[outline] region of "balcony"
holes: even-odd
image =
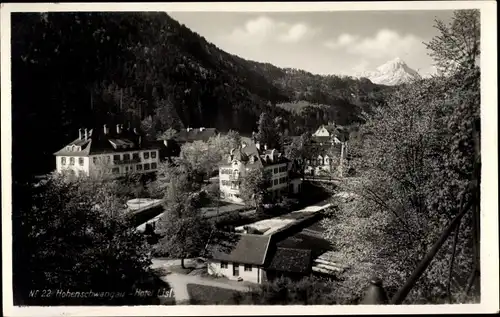
[[[140,158],[131,158],[133,159],[123,160],[115,160],[113,161],[115,165],[122,165],[129,164],[133,164],[141,162]]]

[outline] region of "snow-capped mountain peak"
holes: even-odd
[[[373,83],[387,85],[397,85],[417,79],[421,78],[421,75],[416,71],[411,68],[400,58],[396,56],[396,58],[385,63],[377,67],[375,71],[371,71],[365,72],[358,74],[358,77],[365,77],[371,80]]]

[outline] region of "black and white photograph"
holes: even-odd
[[[405,8],[403,2],[358,3],[343,10],[338,2],[315,7],[257,3],[220,3],[211,9],[208,4],[138,4],[69,4],[28,6],[2,5],[2,212],[4,304],[10,307],[8,315],[20,314],[25,307],[33,317],[49,307],[88,314],[130,314],[134,308],[149,306],[142,314],[175,314],[177,306],[185,306],[184,314],[246,314],[258,312],[295,314],[303,308],[329,305],[327,314],[335,314],[336,307],[361,308],[406,307],[406,312],[420,312],[406,305],[498,312],[498,190],[496,70],[496,3],[492,1],[444,2]]]

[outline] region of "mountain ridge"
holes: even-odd
[[[12,15],[12,129],[17,141],[13,144],[13,171],[31,173],[27,167],[41,170],[33,173],[44,173],[54,165],[51,153],[73,139],[78,128],[126,122],[149,129],[151,137],[170,127],[180,129],[188,126],[213,127],[223,132],[232,128],[246,134],[255,131],[258,118],[262,111],[284,119],[283,129],[291,135],[296,135],[332,120],[343,125],[362,120],[362,113],[374,105],[383,103],[382,93],[385,88],[368,80],[349,77],[315,75],[302,70],[280,68],[268,63],[249,61],[224,51],[162,12],[135,13],[131,12],[96,13],[79,12],[51,13],[16,13]],[[303,110],[298,114],[275,105],[282,103],[293,104],[298,101],[308,102],[312,107],[299,107]],[[44,142],[31,142],[38,137],[37,131],[44,131]],[[326,107],[313,107],[323,103]]]
[[[394,86],[410,82],[417,79],[421,79],[422,77],[417,71],[411,68],[401,58],[397,57],[391,60],[390,60],[383,64],[378,66],[375,70],[358,73],[356,77],[360,78],[364,77],[376,84]]]

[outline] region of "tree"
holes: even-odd
[[[208,141],[208,147],[211,154],[212,162],[213,166],[211,167],[214,169],[224,160],[225,160],[232,149],[237,149],[241,147],[241,138],[238,132],[231,129],[226,135],[219,135],[211,137]]]
[[[14,245],[14,282],[17,304],[34,302],[40,304],[40,297],[29,299],[29,291],[39,289],[52,290],[43,303],[48,305],[74,302],[92,304],[113,303],[120,299],[107,297],[78,299],[64,298],[54,295],[55,290],[93,292],[125,292],[124,300],[131,300],[128,294],[133,293],[138,284],[148,273],[150,262],[149,251],[144,237],[137,233],[127,220],[122,203],[113,193],[113,184],[95,182],[85,177],[73,179],[58,175],[52,175],[47,180],[32,187],[25,187],[24,195],[30,194],[30,201],[17,210],[13,219]]]
[[[176,130],[172,128],[168,128],[167,130],[162,133],[159,137],[159,139],[164,140],[169,140],[173,138],[177,133],[177,131]]]
[[[175,202],[179,202],[183,195],[199,191],[202,185],[197,180],[196,176],[190,165],[180,159],[173,162],[163,162],[158,165],[157,176],[156,180],[150,184],[148,189],[151,196],[164,199],[166,204]]]
[[[424,43],[429,50],[429,55],[435,60],[438,71],[442,74],[446,74],[457,71],[463,68],[469,69],[480,64],[478,61],[480,54],[480,31],[481,27],[480,20],[480,11],[476,9],[472,10],[461,10],[455,11],[452,21],[447,25],[442,21],[436,20],[435,28],[441,33],[432,39],[429,43]]]
[[[240,185],[240,193],[244,202],[245,201],[260,210],[265,200],[267,193],[267,189],[269,186],[270,179],[269,174],[265,172],[259,168],[252,168],[242,177]]]
[[[180,156],[183,161],[190,166],[191,169],[203,177],[208,176],[217,169],[219,165],[226,157],[230,152],[231,149],[239,148],[241,144],[241,139],[238,133],[234,131],[229,131],[228,135],[219,135],[211,137],[207,142],[199,141],[184,144],[181,148],[181,152]]]
[[[156,135],[156,126],[152,116],[148,116],[143,120],[141,122],[141,130],[144,131],[145,135],[148,140],[154,140],[154,139]]]
[[[264,112],[259,116],[257,139],[262,145],[266,145],[270,148],[277,148],[281,145],[279,144],[281,137],[276,124],[269,114]]]
[[[203,255],[203,253],[215,228],[212,223],[201,214],[201,209],[200,198],[198,193],[192,193],[187,195],[183,195],[178,199],[166,205],[166,209],[165,213],[160,219],[158,223],[158,232],[162,237],[156,247],[157,251],[162,254],[165,254],[173,258],[181,258],[181,266],[185,269],[184,259]]]
[[[218,153],[212,150],[207,142],[197,140],[191,143],[187,143],[182,145],[180,155],[180,160],[182,160],[189,165],[191,170],[203,180],[207,175],[209,175],[214,168],[218,159]]]
[[[359,129],[363,139],[349,147],[356,152],[353,163],[360,177],[344,185],[343,190],[358,194],[359,198],[342,206],[334,219],[328,220],[329,234],[346,261],[356,268],[341,285],[347,295],[356,296],[355,289],[362,279],[372,274],[380,274],[390,293],[401,287],[418,265],[421,257],[425,254],[467,200],[478,194],[469,190],[476,160],[480,97],[479,92],[480,71],[474,64],[474,56],[464,57],[460,55],[459,63],[463,66],[450,75],[423,80],[396,89],[385,107],[377,109],[368,118],[368,122]],[[478,275],[479,249],[477,243],[477,210],[464,216],[453,238],[448,239],[436,255],[407,298],[408,302],[454,302],[475,301],[467,295]],[[450,44],[439,43],[449,38],[449,33],[434,38],[435,48]],[[452,25],[460,25],[463,14],[456,14]],[[474,287],[477,296],[479,289],[477,282]]]
[[[305,132],[298,138],[294,138],[292,142],[286,149],[285,154],[287,158],[291,160],[296,162],[300,168],[303,176],[303,178],[305,174],[305,170],[307,166],[307,161],[316,158],[316,152],[314,147],[312,144],[312,136],[310,132]]]
[[[201,185],[193,180],[192,171],[187,164],[181,164],[177,165],[165,163],[159,169],[159,174],[157,182],[154,187],[156,194],[163,193],[165,211],[158,223],[157,232],[161,238],[155,248],[155,252],[174,258],[181,258],[181,267],[185,268],[184,263],[185,258],[200,256],[210,257],[209,244],[213,244],[220,250],[226,250],[235,244],[235,236],[231,233],[218,231],[215,222],[205,217],[201,209],[207,193],[212,198],[206,187],[202,190]]]

